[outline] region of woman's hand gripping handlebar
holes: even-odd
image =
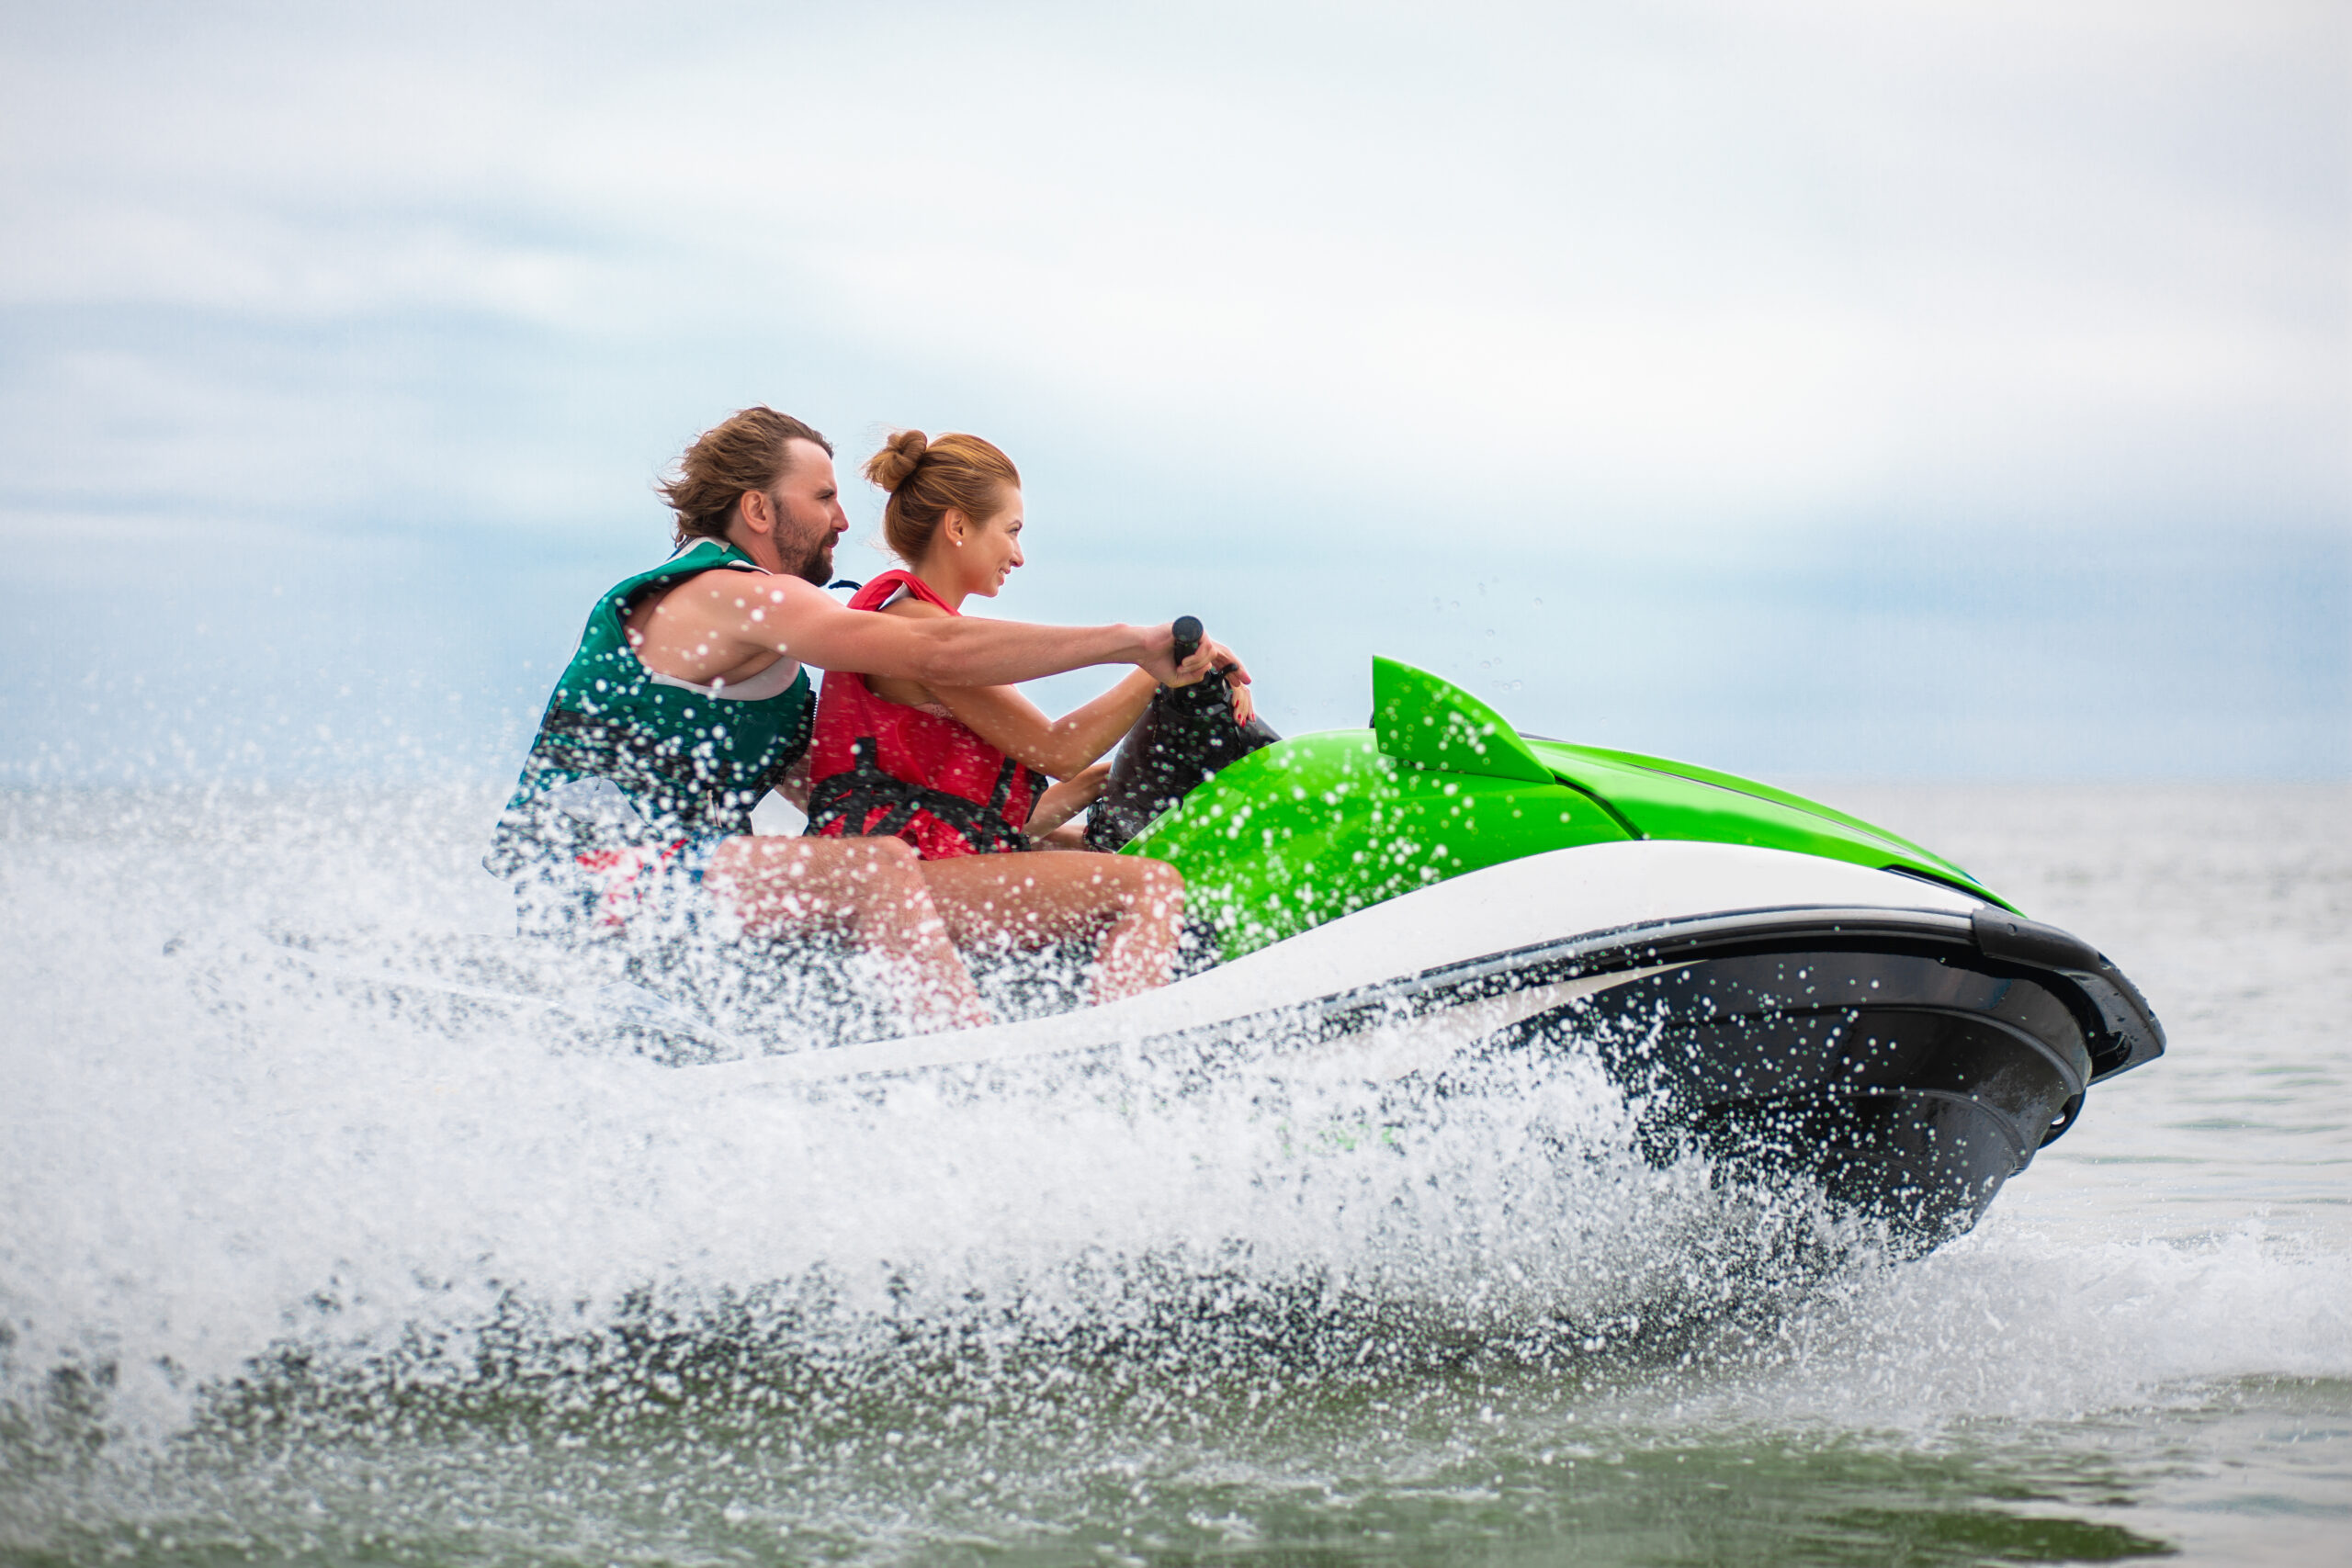
[[[1213,669],[1222,671],[1229,682],[1247,686],[1251,677],[1238,657],[1228,649],[1202,634],[1197,617],[1186,616],[1168,625],[1151,627],[1142,632],[1142,653],[1134,661],[1165,685],[1181,686],[1192,684]],[[1178,629],[1190,625],[1189,647],[1179,652]]]
[[[1205,637],[1202,622],[1196,616],[1182,615],[1170,624],[1170,653],[1178,679],[1162,681],[1166,684],[1179,687],[1192,685],[1214,672],[1221,676],[1230,697],[1236,724],[1247,725],[1254,715],[1254,702],[1249,691],[1250,674],[1229,650]]]

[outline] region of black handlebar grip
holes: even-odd
[[[1171,653],[1174,662],[1181,664],[1190,658],[1198,650],[1204,637],[1204,626],[1196,616],[1183,615],[1175,619],[1171,626],[1172,636]]]

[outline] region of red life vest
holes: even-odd
[[[1023,828],[1047,780],[996,749],[958,720],[877,696],[861,674],[836,671],[824,676],[808,750],[810,787],[808,833],[823,836],[896,836],[912,844],[925,860],[1030,848]],[[849,601],[849,608],[878,612],[900,589],[953,615],[958,613],[912,573],[892,569],[864,585]]]

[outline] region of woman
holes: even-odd
[[[829,672],[819,704],[808,763],[810,833],[899,837],[917,848],[934,903],[957,946],[1095,940],[1094,1000],[1106,1002],[1168,982],[1182,914],[1182,878],[1163,862],[1086,852],[1069,822],[1100,795],[1107,768],[1098,763],[1146,711],[1158,682],[1140,671],[1060,719],[1049,718],[1012,686],[944,687],[902,679]],[[866,464],[865,477],[888,492],[884,537],[905,567],[880,574],[849,601],[852,608],[919,620],[957,615],[968,596],[994,597],[1022,563],[1023,501],[1018,470],[1000,449],[977,436],[902,431]],[[1246,722],[1251,711],[1246,685],[1235,685],[1236,716]]]

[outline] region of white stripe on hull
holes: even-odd
[[[1812,906],[1935,910],[1964,916],[1985,906],[1975,897],[1909,876],[1777,850],[1687,841],[1640,840],[1563,849],[1474,872],[1372,907],[1160,990],[1104,1006],[1024,1022],[688,1068],[699,1087],[720,1090],[935,1067],[1014,1062],[1070,1053],[1131,1048],[1142,1041],[1292,1009],[1393,979],[1530,945],[1678,918]],[[1508,1007],[1516,998],[1491,998],[1456,1010],[1468,1028],[1473,1010],[1501,1010],[1484,1033],[1573,998],[1548,985],[1529,993],[1524,1011]],[[1564,983],[1579,996],[1637,977],[1623,973]],[[1402,1032],[1431,1030],[1427,1020]]]

